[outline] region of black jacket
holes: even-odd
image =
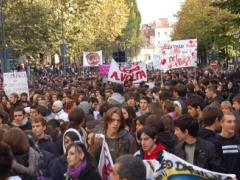
[[[194,165],[213,171],[219,172],[223,172],[223,168],[221,166],[221,160],[216,154],[215,148],[213,144],[207,141],[200,138],[197,138],[197,140],[194,155]],[[185,145],[185,142],[180,142],[176,147],[175,151],[175,155],[185,160],[186,160],[186,153],[184,149]]]
[[[81,180],[101,180],[101,178],[98,172],[98,169],[97,168],[93,166],[88,163],[87,167],[82,171],[78,179]]]
[[[163,146],[167,149],[165,150],[172,153],[174,153],[174,150],[177,143],[177,141],[171,133],[167,131],[162,131],[164,132],[159,132],[157,136],[157,143],[159,143],[163,145],[165,145]]]
[[[50,166],[50,175],[53,180],[65,180],[64,174],[67,172],[67,161],[65,159],[64,155],[61,156],[53,161]]]
[[[52,154],[56,157],[58,156],[58,153],[56,145],[52,142],[51,141],[51,140],[46,137],[43,138],[38,140],[38,145],[41,150],[44,150],[51,153]]]
[[[218,137],[217,139],[216,133],[208,129],[202,128],[200,128],[199,131],[198,135],[199,137],[212,143],[215,145],[216,152],[219,156],[220,158],[222,155],[222,150],[221,141],[220,141]]]

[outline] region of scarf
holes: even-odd
[[[87,163],[86,159],[82,161],[78,167],[68,167],[67,171],[67,175],[73,180],[78,180],[78,178],[82,171],[86,168],[87,164]]]

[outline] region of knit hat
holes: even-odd
[[[60,101],[58,100],[54,102],[53,105],[54,106],[58,108],[58,109],[62,109],[63,107],[63,103]]]

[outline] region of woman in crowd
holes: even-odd
[[[21,177],[22,179],[27,180],[34,180],[36,179],[37,159],[37,154],[30,146],[28,140],[26,136],[22,130],[18,128],[11,128],[4,133],[2,141],[7,144],[8,144],[11,149],[12,150],[15,161],[13,163],[11,171],[11,175],[17,175]]]
[[[60,180],[64,180],[65,179],[64,175],[67,171],[67,163],[66,154],[66,150],[70,144],[74,142],[75,141],[82,141],[81,135],[79,133],[76,129],[70,128],[64,133],[63,138],[63,150],[64,154],[53,161],[51,166],[50,169],[50,174],[52,179]]]
[[[14,160],[11,150],[7,144],[0,142],[0,179],[3,180],[20,180],[22,179],[18,176],[13,176],[11,177],[9,176],[13,161]]]
[[[76,141],[72,143],[67,147],[67,161],[68,165],[66,175],[65,173],[66,179],[67,180],[77,180],[81,179],[88,180],[101,180],[101,178],[94,163],[92,158],[89,153],[88,153],[84,144],[79,141]]]
[[[136,114],[134,110],[131,106],[123,106],[122,108],[122,112],[124,117],[125,125],[125,129],[130,132],[134,132],[135,130],[134,120],[136,116]]]

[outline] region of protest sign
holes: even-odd
[[[102,52],[103,51],[97,51],[95,52],[83,52],[83,66],[86,67],[97,66],[101,65],[103,61]]]
[[[114,60],[112,60],[109,71],[108,76],[108,81],[116,83],[124,83],[124,81],[128,80],[132,80],[134,84],[135,83],[139,83],[145,81],[147,81],[147,74],[146,67],[145,63],[132,64],[130,68],[126,68],[120,65]]]
[[[103,77],[107,77],[108,75],[109,70],[110,66],[110,64],[103,64],[99,66],[99,75]]]
[[[163,151],[163,159],[161,163],[161,165],[158,161],[154,160],[144,160],[144,163],[148,172],[147,173],[148,179],[163,180],[174,180],[178,179],[195,180],[236,180],[236,175],[232,174],[226,174],[210,171],[191,164],[180,158],[166,151]]]
[[[27,76],[25,71],[23,72],[16,72],[4,73],[3,76],[3,85],[5,93],[8,97],[11,93],[16,93],[20,95],[20,94],[24,92],[28,94],[29,96],[28,81]]]
[[[197,39],[187,39],[189,40],[185,40],[173,41],[162,44],[159,51],[159,56],[157,56],[157,55],[153,57],[154,65],[157,69],[166,70],[178,68],[191,67],[196,67],[197,65]]]
[[[98,166],[98,170],[100,175],[102,179],[103,180],[111,180],[111,176],[110,176],[112,171],[113,163],[109,149],[108,145],[105,140],[105,138],[103,134],[96,134],[95,138],[99,138],[102,139],[102,148],[101,150],[99,162]]]

